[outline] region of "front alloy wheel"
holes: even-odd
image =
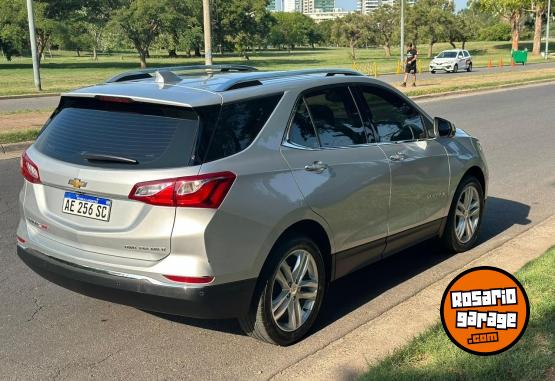
[[[326,275],[324,262],[318,246],[310,239],[306,237],[294,237],[280,241],[273,249],[260,277],[258,291],[255,295],[251,309],[247,315],[238,320],[244,332],[255,338],[271,343],[281,345],[290,345],[301,339],[306,335],[316,319],[321,306],[325,291]]]
[[[480,218],[481,210],[479,192],[473,185],[468,185],[461,194],[456,205],[455,214],[455,233],[458,240],[463,244],[469,242],[473,237],[476,231]]]
[[[469,250],[476,244],[481,223],[484,206],[484,192],[481,184],[474,176],[467,176],[460,183],[455,193],[444,231],[441,237],[444,246],[451,252],[461,252]]]

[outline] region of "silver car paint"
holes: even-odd
[[[81,167],[51,159],[31,147],[27,154],[39,166],[44,184],[25,183],[20,200],[22,211],[17,234],[28,240],[27,245],[54,257],[86,266],[145,277],[154,282],[171,284],[161,274],[196,276],[213,275],[217,284],[257,277],[274,243],[288,227],[302,220],[316,221],[327,232],[332,254],[428,221],[446,216],[456,186],[466,171],[474,165],[487,172],[483,158],[470,137],[460,130],[454,138],[434,138],[407,144],[371,144],[351,148],[312,150],[293,148],[284,143],[284,135],[293,108],[300,93],[313,87],[347,82],[346,78],[341,76],[329,77],[309,75],[286,79],[268,80],[261,86],[217,93],[209,92],[210,78],[196,80],[186,79],[182,85],[162,86],[144,81],[104,85],[79,90],[68,95],[93,96],[98,94],[133,97],[138,100],[187,106],[215,104],[283,92],[283,97],[259,135],[247,149],[227,158],[188,168],[140,171],[118,171]],[[131,187],[141,181],[231,170],[238,176],[219,210],[155,207],[126,199]],[[114,220],[105,226],[100,222],[82,221],[76,216],[62,216],[58,213],[64,189],[72,189],[66,182],[75,176],[89,182],[86,192],[114,199]],[[168,247],[165,255],[153,252],[137,252],[123,249],[125,242],[151,247]],[[327,161],[330,171],[320,174],[304,172],[303,166],[315,160]],[[400,150],[408,155],[406,162],[390,166],[389,155]],[[348,82],[387,85],[367,77],[349,77]],[[47,229],[38,228],[33,222],[48,225]],[[427,118],[424,110],[415,105]]]

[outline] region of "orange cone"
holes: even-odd
[[[493,67],[492,60],[492,59],[490,56],[489,58],[487,67],[490,69]]]

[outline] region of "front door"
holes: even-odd
[[[379,146],[389,160],[391,171],[391,194],[388,224],[390,236],[416,228],[429,225],[433,229],[445,214],[449,187],[449,164],[445,149],[436,141],[428,135],[425,118],[415,107],[398,95],[387,89],[377,86],[360,86],[360,95],[368,109],[368,115],[379,139]]]

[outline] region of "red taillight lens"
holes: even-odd
[[[196,284],[206,284],[211,283],[214,279],[215,278],[211,276],[195,277],[179,276],[171,275],[164,275],[164,277],[175,282],[183,283]]]
[[[19,236],[16,236],[17,242],[21,244],[27,243],[26,242],[26,240]]]
[[[21,157],[20,162],[20,169],[23,176],[29,182],[38,184],[41,183],[40,177],[39,170],[36,164],[31,161],[26,152],[24,152]]]
[[[138,183],[134,186],[129,195],[129,198],[154,205],[205,208],[211,208],[215,209],[219,207],[230,189],[236,177],[232,172],[220,172],[196,176],[193,176]]]

